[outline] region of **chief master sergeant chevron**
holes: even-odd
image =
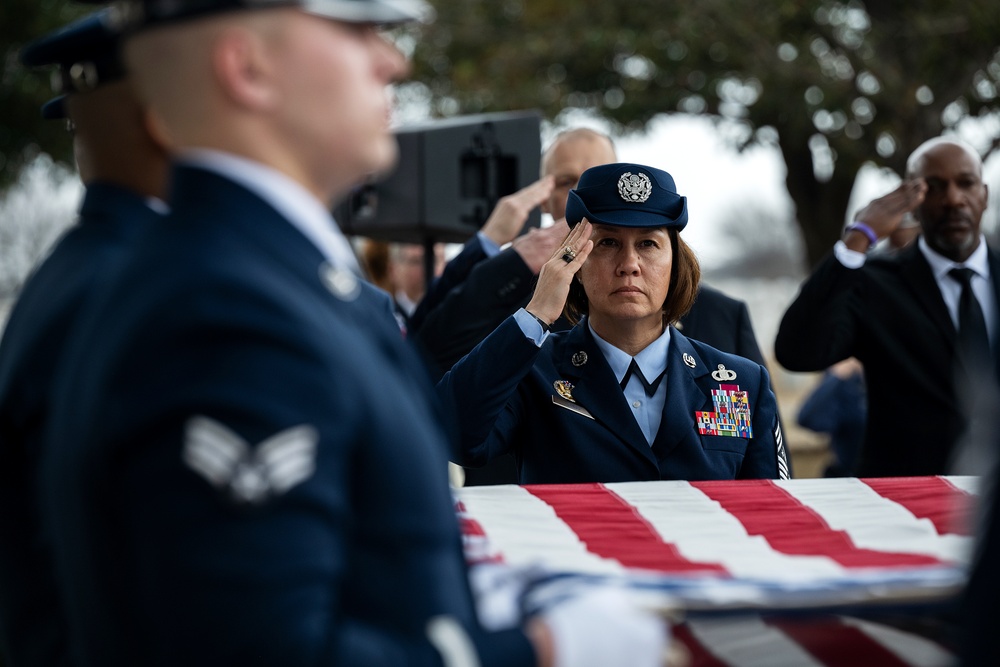
[[[327,212],[332,201],[369,173],[391,166],[397,149],[387,128],[386,86],[405,73],[405,60],[375,27],[415,17],[423,5],[385,0],[150,0],[119,5],[135,33],[125,38],[125,59],[140,95],[154,111],[156,129],[174,153],[170,216],[150,229],[120,272],[89,306],[64,364],[42,462],[43,520],[51,537],[70,623],[72,649],[80,664],[104,667],[144,665],[385,665],[570,665],[658,665],[667,638],[664,626],[617,595],[583,594],[527,622],[526,627],[487,633],[476,619],[447,480],[445,435],[428,381],[390,316],[357,281],[353,255]]]

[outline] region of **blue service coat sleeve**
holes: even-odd
[[[517,386],[529,372],[541,349],[525,336],[514,317],[510,316],[501,325],[455,365],[438,383],[438,392],[445,403],[454,407],[459,431],[453,461],[463,466],[476,467],[484,465],[511,449],[511,430],[523,421],[524,412],[517,397]]]
[[[524,632],[484,633],[477,624],[446,472],[446,441],[434,417],[433,390],[378,297],[338,300],[320,280],[317,268],[267,251],[300,248],[291,226],[275,225],[271,235],[283,243],[259,243],[266,251],[250,252],[246,240],[268,221],[258,210],[228,220],[235,226],[251,219],[235,243],[191,223],[190,234],[175,239],[180,222],[160,228],[137,252],[142,256],[94,309],[65,358],[67,379],[57,390],[54,429],[47,437],[42,478],[46,527],[53,536],[75,641],[94,665],[306,665],[440,667],[444,661],[427,637],[427,621],[441,615],[455,618],[473,640],[483,665],[533,665],[534,654]],[[185,272],[170,271],[171,243],[198,250]],[[130,290],[132,270],[144,289]]]

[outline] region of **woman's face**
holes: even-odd
[[[577,275],[587,295],[589,316],[592,322],[633,320],[637,322],[662,323],[662,308],[669,290],[673,256],[669,234],[665,228],[630,228],[596,224],[592,231],[593,250]]]

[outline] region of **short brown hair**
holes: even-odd
[[[663,322],[665,326],[676,322],[690,310],[696,298],[700,281],[700,266],[694,252],[683,240],[676,229],[666,229],[670,239],[673,257],[669,290],[663,306]],[[575,279],[571,284],[566,304],[563,313],[567,320],[576,325],[589,311],[589,303],[582,284]]]

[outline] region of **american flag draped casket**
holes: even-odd
[[[538,600],[557,595],[561,586],[611,582],[628,586],[642,603],[662,610],[675,619],[674,636],[685,646],[692,665],[948,665],[953,659],[947,636],[932,619],[962,588],[973,549],[973,524],[979,479],[974,477],[922,477],[918,478],[765,480],[710,482],[665,481],[598,484],[473,487],[456,491],[467,559],[484,567],[531,568],[535,573]],[[892,612],[894,624],[882,623],[878,616]]]

